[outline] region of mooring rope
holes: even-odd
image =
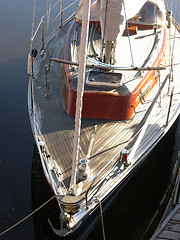
[[[106,240],[105,233],[104,224],[103,217],[103,213],[101,201],[100,202],[99,198],[96,197],[94,200],[98,202],[100,209],[101,222],[102,228],[103,240]]]
[[[0,237],[1,236],[8,232],[17,226],[22,223],[33,215],[46,205],[56,197],[55,195],[53,196],[43,204],[31,213],[29,214],[25,217],[13,225],[7,229],[0,233]]]

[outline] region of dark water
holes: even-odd
[[[7,228],[23,217],[28,213],[31,212],[31,175],[32,155],[34,142],[29,123],[27,107],[27,90],[28,78],[26,72],[26,57],[29,46],[29,35],[31,27],[32,11],[32,1],[15,0],[17,1],[9,0],[4,1],[0,0],[0,227],[1,231]],[[32,218],[20,226],[2,237],[1,239],[34,239],[34,231]]]
[[[46,182],[41,174],[41,169],[37,158],[33,161],[34,141],[29,124],[27,105],[27,95],[28,77],[26,73],[26,63],[30,37],[33,6],[33,0],[0,0],[0,232],[1,232],[28,214],[42,202],[46,200],[52,194]],[[154,215],[159,206],[161,200],[168,185],[171,163],[171,157],[174,141],[175,128],[170,134],[168,139],[164,140],[163,144],[158,151],[160,158],[160,162],[152,161],[153,155],[128,184],[128,185],[114,201],[113,207],[108,210],[105,216],[105,226],[108,239],[113,239],[112,231],[115,236],[120,235],[122,239],[140,239],[140,234],[142,237],[142,230],[146,229],[150,220]],[[56,238],[52,233],[47,222],[48,217],[52,219],[56,211],[58,217],[58,212],[55,201],[33,218],[27,220],[23,223],[0,238],[4,240],[21,239],[31,240],[36,239],[54,239]],[[101,232],[100,223],[88,239],[101,239]],[[46,6],[46,0],[37,1],[40,8],[37,17],[44,9],[40,6]],[[164,149],[169,149],[165,155],[163,155]],[[119,220],[120,216],[125,221]],[[53,224],[59,225],[58,221]],[[177,1],[173,1],[174,6]],[[139,192],[136,191],[138,185]],[[167,144],[170,140],[171,145]],[[161,168],[162,171],[156,170]],[[142,239],[146,239],[145,235]],[[162,173],[165,169],[165,174]]]

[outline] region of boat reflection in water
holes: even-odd
[[[175,134],[177,127],[177,120],[172,128],[159,143],[151,152],[134,174],[131,174],[131,178],[121,188],[116,194],[112,196],[112,201],[110,207],[108,207],[103,215],[104,221],[105,232],[107,239],[115,239],[118,235],[120,239],[134,239],[149,239],[159,223],[168,211],[166,210],[173,207],[172,203],[176,201],[174,198],[174,189],[179,168],[179,162],[178,158],[171,159],[175,144]],[[59,236],[54,233],[49,223],[48,218],[55,229],[60,229],[60,210],[56,199],[54,199],[34,215],[34,227],[37,240],[55,239],[59,239]],[[44,174],[38,152],[35,145],[32,164],[32,206],[34,210],[53,196],[53,192],[48,184]],[[99,221],[93,230],[88,234],[87,239],[101,239],[103,238],[100,218]],[[78,237],[74,236],[75,239],[81,239],[80,234]]]

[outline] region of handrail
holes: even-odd
[[[53,31],[49,36],[46,41],[48,41],[53,34],[62,26],[66,24],[70,21],[72,20],[72,17],[73,19],[75,15],[75,11],[73,14],[68,17],[65,21],[54,30]]]
[[[57,4],[61,2],[61,10],[53,19],[49,24],[49,27],[60,15],[61,19],[59,26],[51,32],[47,38],[47,40],[44,42],[44,39],[43,34],[44,30],[43,28],[42,30],[42,45],[43,47],[45,42],[46,44],[46,41],[48,41],[51,36],[61,27],[67,23],[71,19],[75,16],[75,12],[74,12],[66,19],[62,22],[62,14],[68,9],[74,5],[78,0],[76,0],[63,9],[62,8],[62,1],[64,0],[60,0],[58,1],[52,6],[50,10],[54,9],[55,6],[57,6]],[[42,16],[40,21],[34,33],[31,38],[32,44],[34,40],[41,26],[42,26],[42,29],[43,27],[44,19],[46,17],[47,13]]]
[[[51,24],[60,16],[62,16],[62,13],[76,3],[78,0],[75,0],[75,1],[60,11],[54,18],[51,22],[50,24]],[[60,26],[63,25],[63,22],[61,22]],[[62,1],[63,0],[61,0],[61,1]],[[66,21],[66,20],[65,19],[65,21]]]

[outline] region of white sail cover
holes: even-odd
[[[108,0],[107,11],[106,21],[105,40],[114,41],[120,36],[122,35],[125,28],[125,14],[126,14],[127,20],[135,16],[140,10],[143,6],[147,0]],[[104,32],[105,21],[106,1],[107,0],[101,0],[100,15],[100,21],[101,25],[102,33]],[[126,10],[126,13],[125,13],[124,9]],[[124,7],[124,3],[125,5],[125,9]]]
[[[97,0],[97,4],[93,4],[91,7],[91,15],[90,20],[92,21],[96,21],[100,20],[102,37],[103,39],[103,37],[105,22],[106,2],[108,3],[107,7],[106,26],[105,36],[105,40],[114,41],[118,39],[122,35],[125,28],[126,17],[128,21],[129,20],[139,13],[142,8],[147,2],[156,5],[164,16],[162,17],[163,21],[159,24],[164,24],[165,22],[165,9],[164,0]],[[83,4],[84,0],[80,0],[79,5],[76,16],[77,19],[82,20],[83,10]]]
[[[148,2],[158,6],[162,13],[165,13],[165,9],[164,1],[162,0],[149,0],[151,1],[143,0],[100,0],[100,18],[102,33],[103,35],[104,29],[105,24],[106,26],[105,36],[105,40],[114,41],[118,39],[122,35],[125,28],[126,19],[128,20],[134,17],[142,8],[146,2]],[[107,9],[106,24],[105,21],[106,2],[108,2]],[[165,18],[165,14],[164,15],[164,20]]]

